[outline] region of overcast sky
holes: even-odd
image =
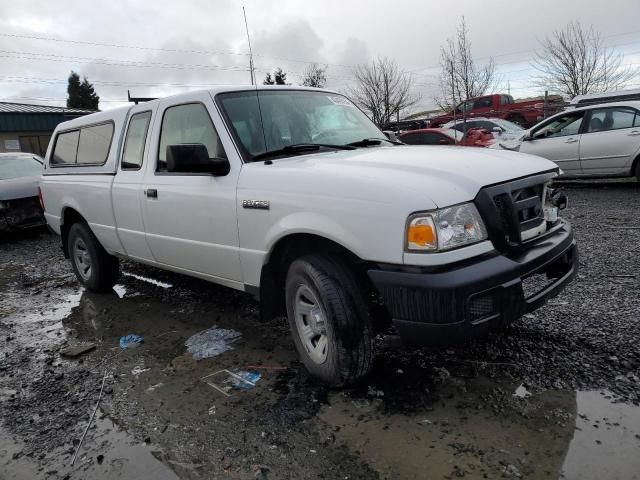
[[[280,65],[288,74],[288,80],[296,84],[310,61],[328,65],[328,87],[343,91],[350,81],[353,66],[379,56],[392,58],[413,76],[416,91],[422,98],[418,110],[433,107],[433,97],[438,94],[437,81],[440,44],[453,35],[462,15],[467,19],[475,59],[481,64],[493,56],[501,82],[500,91],[510,89],[515,98],[543,93],[531,85],[532,71],[529,64],[540,39],[574,19],[595,27],[603,35],[605,42],[625,54],[625,64],[640,65],[640,30],[637,0],[611,0],[595,2],[581,0],[492,1],[486,2],[460,0],[456,2],[410,1],[401,2],[326,0],[305,1],[283,0],[191,0],[171,1],[113,0],[109,2],[32,0],[14,1],[3,0],[0,6],[0,99],[45,104],[63,105],[66,98],[66,79],[71,69],[89,78],[101,98],[101,110],[123,105],[129,88],[134,96],[161,96],[216,84],[248,84],[250,80],[242,6],[246,7],[258,80],[262,81],[266,72]],[[629,86],[640,87],[640,76]]]

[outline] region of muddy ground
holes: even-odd
[[[602,479],[640,479],[640,294],[640,183],[566,185],[571,203],[566,215],[574,224],[580,248],[580,273],[574,284],[544,308],[525,317],[510,329],[476,342],[439,351],[409,351],[399,348],[394,337],[381,338],[375,371],[359,385],[343,390],[330,390],[308,377],[298,363],[284,322],[260,323],[252,297],[204,282],[134,264],[123,264],[123,277],[113,293],[99,296],[81,290],[61,252],[58,238],[43,230],[0,240],[0,479],[213,479],[449,479],[453,478]],[[231,349],[213,357],[195,360],[184,345],[188,337],[214,326],[240,332]],[[223,369],[261,373],[254,387],[219,391],[208,383],[224,386],[225,373],[202,379]],[[93,342],[97,348],[73,360],[59,355],[64,346]],[[137,348],[121,350],[118,339],[127,334],[141,335],[145,341]],[[81,445],[80,441],[94,409],[96,413]]]

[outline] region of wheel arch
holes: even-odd
[[[630,174],[631,177],[636,176],[639,182],[640,180],[640,152],[639,152],[632,163]]]
[[[284,285],[288,268],[292,261],[305,255],[310,254],[329,255],[337,258],[346,265],[353,270],[367,294],[374,294],[375,290],[367,274],[368,262],[360,258],[348,248],[332,239],[315,233],[297,232],[288,234],[278,239],[273,245],[262,268],[259,287],[261,316],[263,320],[269,320],[275,317],[286,314]]]
[[[86,220],[78,210],[71,206],[65,206],[62,210],[60,219],[60,228],[62,247],[65,258],[69,258],[68,244],[68,237],[69,231],[72,225],[78,222],[83,222],[87,223]]]

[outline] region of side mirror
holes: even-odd
[[[492,132],[498,134],[502,134],[504,130],[498,126],[494,126],[496,127],[493,127]]]
[[[229,161],[225,158],[210,158],[208,151],[204,144],[180,144],[168,145],[166,151],[167,172],[184,173],[207,173],[216,176],[223,176],[229,173],[230,167]]]
[[[532,133],[531,132],[526,132],[522,138],[522,141],[530,141],[534,138]]]

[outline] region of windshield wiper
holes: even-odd
[[[387,138],[366,138],[361,140],[353,142],[346,144],[349,146],[358,147],[362,147],[374,145],[379,145],[383,141],[396,145],[403,145],[403,143],[398,141],[391,140]]]
[[[310,143],[300,143],[298,144],[288,145],[282,148],[264,152],[253,156],[253,160],[256,161],[267,158],[299,153],[303,153],[309,151],[317,151],[323,148],[339,150],[352,150],[356,148],[355,146],[347,145],[324,144]]]

